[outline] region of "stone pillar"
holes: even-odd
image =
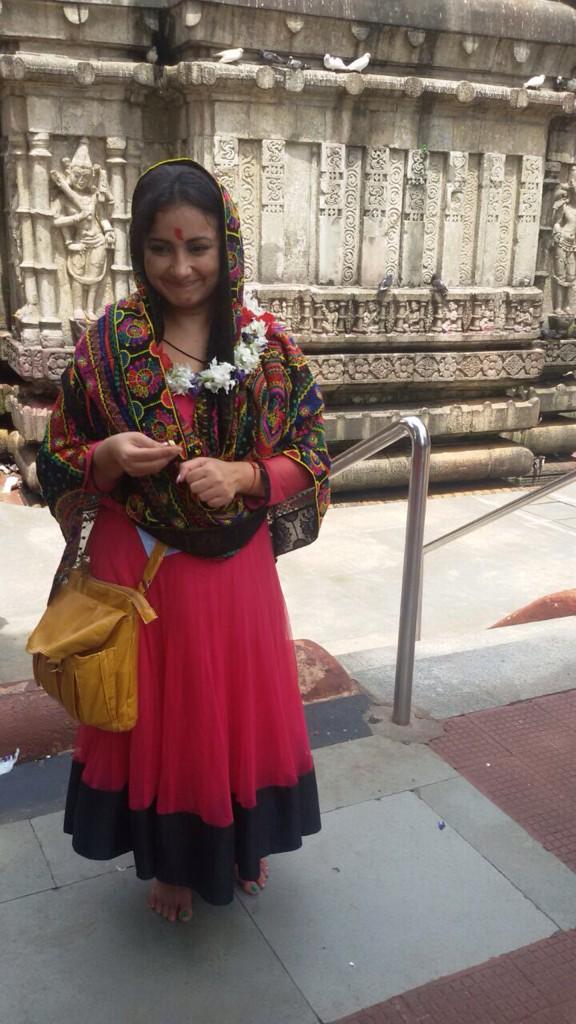
[[[344,243],[343,264],[341,281],[345,285],[357,283],[360,248],[360,210],[361,192],[362,150],[358,147],[349,147],[346,156],[346,170],[344,204]]]
[[[31,209],[34,238],[40,327],[43,334],[49,337],[55,333],[57,340],[61,340],[61,320],[57,317],[56,284],[56,269],[53,258],[52,229],[53,216],[50,201],[50,169],[51,153],[48,147],[50,136],[45,132],[33,132],[29,136],[30,185]]]
[[[247,282],[259,281],[260,214],[261,210],[259,171],[259,153],[257,143],[253,141],[242,141],[239,151],[239,178],[236,199],[239,209],[242,227],[244,250],[245,278]]]
[[[113,291],[115,299],[120,299],[128,293],[130,269],[128,250],[128,223],[130,219],[126,204],[126,139],[110,137],[106,139],[106,161],[110,186],[110,190],[114,200],[113,211],[110,218],[115,234],[115,244],[114,261],[111,268],[113,285]]]
[[[502,199],[502,193],[505,171],[505,155],[498,153],[486,153],[483,157],[480,178],[480,204],[475,283],[494,287],[496,279],[495,255],[497,251],[500,235],[500,222]]]
[[[371,147],[367,149],[364,190],[364,209],[362,229],[362,256],[361,283],[365,286],[375,286],[387,273],[392,273],[395,284],[399,283],[400,256],[400,244],[402,229],[402,212],[404,181],[405,152],[384,147]]]
[[[523,156],[520,177],[520,190],[516,228],[516,237],[514,246],[512,283],[517,285],[521,284],[532,283],[536,267],[540,218],[542,205],[543,179],[544,162],[540,156]]]
[[[131,200],[137,182],[143,170],[142,165],[143,143],[140,139],[126,139],[126,170],[125,168],[126,182],[127,216],[128,221],[130,220]],[[133,287],[133,279],[130,272],[129,279],[129,288]],[[127,262],[130,263],[130,255],[128,251],[128,258]]]
[[[439,153],[429,155],[426,188],[425,219],[422,259],[421,283],[430,284],[431,276],[440,269],[440,251],[442,220],[442,206],[444,167],[444,155]]]
[[[38,308],[39,304],[35,265],[35,253],[34,226],[31,212],[26,140],[25,135],[18,135],[10,139],[7,157],[13,159],[14,164],[16,191],[16,213],[18,218],[16,229],[20,236],[21,244],[21,257],[20,266],[24,296],[24,305],[19,312],[22,324],[38,324]]]
[[[344,235],[344,209],[346,148],[343,144],[321,143],[319,203],[319,262],[318,279],[320,284],[329,285],[341,284],[343,257]]]
[[[239,149],[238,138],[228,135],[215,135],[213,145],[213,170],[220,183],[226,188],[231,196],[236,201],[238,186]]]
[[[466,189],[468,174],[469,153],[461,152],[451,152],[448,156],[448,163],[445,192],[446,197],[444,215],[444,235],[443,240],[441,274],[442,279],[447,285],[454,286],[460,285],[461,265],[464,236],[464,224]]]
[[[405,285],[416,285],[420,284],[424,243],[426,196],[426,188],[428,169],[428,154],[419,149],[408,153],[408,164],[404,204],[404,237],[402,259],[402,271],[401,282]]]
[[[282,281],[284,271],[284,219],[285,197],[285,140],[275,139],[263,139],[262,144],[262,181],[261,196],[262,204],[261,221],[262,229],[261,252],[261,282]]]

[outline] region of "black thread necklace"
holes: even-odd
[[[163,337],[162,342],[167,344],[174,349],[188,358],[200,363],[202,365],[206,365],[209,360],[202,360],[194,356],[182,349],[175,345],[167,339]]]

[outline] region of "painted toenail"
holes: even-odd
[[[252,883],[250,887],[250,891],[253,893],[258,893],[259,889],[258,885],[256,883]]]
[[[191,912],[186,910],[182,910],[179,914],[179,920],[183,922],[188,922],[191,918]]]

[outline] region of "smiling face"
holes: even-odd
[[[197,312],[211,309],[211,301],[218,283],[220,272],[220,239],[215,219],[198,208],[190,205],[180,205],[162,209],[157,213],[144,245],[144,271],[149,282],[171,308],[181,311]]]

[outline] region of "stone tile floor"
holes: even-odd
[[[576,766],[575,747],[576,717],[576,691],[572,690],[496,708],[490,708],[447,720],[443,736],[431,742],[431,747],[479,790],[571,869],[576,871]]]
[[[338,1024],[573,1024],[576,1020],[576,930],[557,934],[476,967],[427,984],[402,995],[342,1019]]]

